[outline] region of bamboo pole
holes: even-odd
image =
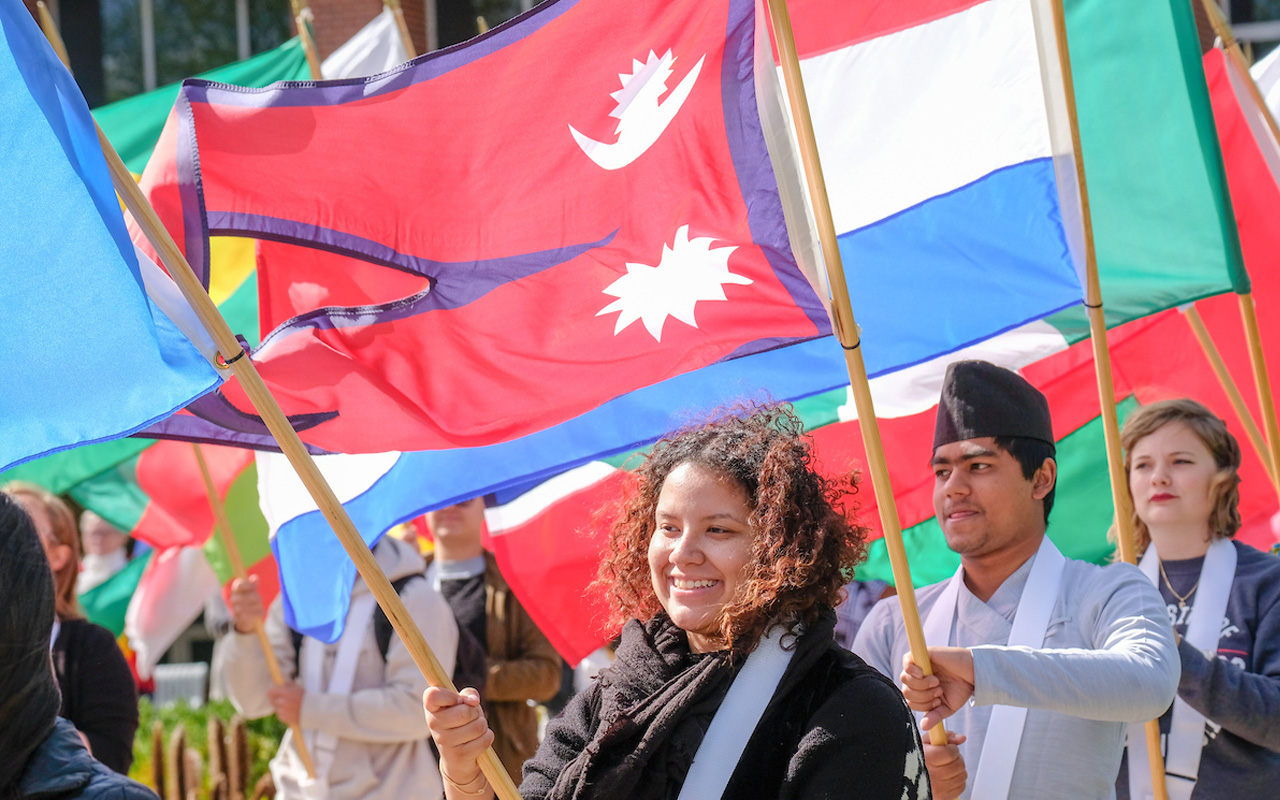
[[[400,0],[384,0],[384,5],[392,11],[400,35],[407,59],[413,59],[418,55],[406,22]]]
[[[843,348],[881,522],[913,661],[928,675],[932,672],[898,517],[856,324],[851,305],[797,54],[786,0],[767,0],[781,61],[785,83],[811,200],[813,205],[832,296],[835,335]],[[929,731],[931,744],[946,744],[945,726],[940,722]]]
[[[211,299],[99,125],[96,130],[115,189],[217,347],[219,367],[230,369],[322,512],[424,677],[431,685],[457,691],[399,597],[281,409]],[[491,746],[478,759],[480,768],[500,800],[520,800],[519,794]],[[55,26],[44,29],[51,42],[61,40]]]
[[[1248,343],[1250,359],[1269,449],[1271,464],[1280,466],[1280,427],[1277,423],[1277,416],[1258,324],[1253,296],[1250,292],[1237,294],[1242,319]]]
[[[254,366],[241,348],[227,324],[109,142],[99,127],[98,132],[115,188],[200,320],[218,347],[221,362],[227,364],[329,523],[420,670],[431,685],[457,691],[434,654],[335,495]],[[493,750],[489,747],[479,759],[479,764],[490,785],[503,800],[519,800],[519,795]]]
[[[1247,437],[1261,460],[1276,491],[1280,495],[1280,486],[1274,466],[1271,460],[1271,454],[1253,417],[1244,402],[1239,389],[1226,367],[1223,359],[1200,315],[1194,305],[1184,314],[1198,341],[1244,428]]]
[[[40,24],[55,52],[68,71],[71,71],[68,53],[60,35],[49,37],[50,31],[56,31],[57,27],[49,8],[43,0],[38,0],[37,7]]]
[[[424,9],[426,36],[426,53],[439,49],[439,34],[438,13],[436,0],[424,0]]]
[[[1240,311],[1249,347],[1250,361],[1261,410],[1271,463],[1276,466],[1280,475],[1280,431],[1260,334],[1257,323],[1255,304],[1251,293],[1238,293]],[[1280,146],[1280,127],[1250,73],[1248,63],[1221,10],[1213,0],[1202,0],[1209,21],[1219,39],[1226,55],[1241,74],[1251,98],[1266,121],[1275,146]]]
[[[1210,23],[1215,33],[1221,40],[1224,52],[1232,61],[1246,79],[1245,83],[1251,97],[1258,107],[1267,123],[1274,139],[1280,145],[1280,127],[1261,93],[1249,69],[1249,64],[1231,30],[1230,25],[1214,0],[1202,0]]]
[[[225,507],[217,491],[200,444],[193,441],[192,445],[205,487],[207,498],[215,520],[214,532],[222,542],[236,578],[246,580],[248,576],[231,526],[225,512]],[[263,620],[256,619],[252,628],[262,650],[274,685],[283,686],[286,682],[266,632]],[[309,778],[315,779],[314,765],[299,725],[295,723],[288,725],[293,735],[294,746]]]
[[[1104,424],[1105,446],[1118,534],[1117,538],[1122,560],[1131,564],[1137,563],[1135,540],[1127,478],[1124,471],[1112,371],[1107,340],[1107,331],[1096,258],[1096,253],[1070,61],[1063,0],[1053,0],[1052,4],[1055,35],[1071,134],[1084,230],[1086,281],[1086,301],[1101,410]],[[1159,720],[1147,721],[1145,729],[1148,758],[1155,800],[1169,800],[1160,740]]]
[[[308,21],[312,14],[305,0],[290,0],[296,26],[305,54],[312,80],[322,80],[321,64],[318,55],[317,50]]]

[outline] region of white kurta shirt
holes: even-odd
[[[1026,561],[985,603],[961,586],[949,644],[974,649],[975,692],[971,702],[945,721],[946,729],[966,734],[968,741],[959,747],[971,778],[976,771],[993,703],[1029,708],[1008,797],[1040,800],[1113,798],[1127,724],[1156,718],[1168,708],[1176,692],[1181,666],[1163,603],[1154,588],[1137,568],[1123,563],[1102,567],[1068,558],[1057,600],[1049,622],[1043,649],[1007,646],[1014,616],[1034,559]],[[888,597],[871,611],[860,630],[852,650],[869,664],[897,681],[908,645],[898,599]],[[917,600],[922,618],[928,614],[946,582],[920,589]],[[972,780],[961,797],[969,799]]]

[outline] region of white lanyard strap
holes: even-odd
[[[1233,543],[1226,539],[1215,539],[1206,552],[1189,619],[1186,641],[1209,658],[1216,658],[1221,629],[1235,573],[1238,555]],[[1206,718],[1179,697],[1174,702],[1165,765],[1167,786],[1171,800],[1189,800],[1198,778]],[[1145,734],[1142,725],[1129,725],[1129,759],[1130,797],[1136,800],[1153,797],[1148,762]],[[1159,558],[1154,542],[1144,555],[1139,568],[1159,588]]]
[[[705,800],[722,797],[727,784],[795,652],[781,648],[782,628],[773,627],[747,659],[717,711],[695,755],[677,800]]]
[[[1007,645],[1041,649],[1058,595],[1066,560],[1048,537],[1044,535],[1024,586]],[[1027,713],[1027,708],[995,705],[990,716],[970,796],[984,800],[1007,799]],[[931,609],[924,624],[926,642],[949,644],[963,573],[963,567],[950,580]]]
[[[304,637],[300,655],[304,691],[345,695],[351,693],[356,669],[376,603],[372,593],[367,593],[353,599],[347,617],[344,631],[339,641],[333,669],[327,688],[323,684],[325,644],[311,637]],[[338,738],[335,734],[310,729],[304,732],[307,746],[312,754],[316,782],[323,784],[332,765]]]

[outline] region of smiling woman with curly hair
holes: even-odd
[[[856,564],[865,557],[866,528],[850,521],[846,504],[858,485],[853,475],[837,480],[819,475],[801,422],[787,406],[733,413],[659,441],[640,467],[612,532],[599,578],[624,626],[615,662],[550,725],[540,751],[524,766],[523,798],[626,798],[634,800],[699,797],[862,798],[923,798],[929,795],[917,728],[896,686],[833,642],[834,608]],[[447,798],[480,797],[490,793],[475,760],[492,739],[472,694],[429,689],[425,698],[428,720],[440,751]]]
[[[713,637],[729,649],[750,653],[768,625],[777,621],[793,632],[816,623],[821,608],[835,608],[841,587],[851,579],[854,566],[865,559],[867,527],[849,522],[845,502],[857,489],[856,474],[835,481],[813,471],[811,445],[798,418],[788,410],[773,407],[747,417],[729,416],[658,443],[635,474],[635,485],[612,532],[608,554],[601,568],[599,585],[607,591],[620,623],[633,618],[646,622],[663,609],[657,582],[652,579],[648,550],[655,531],[660,495],[670,474],[686,464],[727,478],[745,493],[750,511],[748,521],[755,533],[751,541],[751,562],[741,581],[740,591],[720,608]]]

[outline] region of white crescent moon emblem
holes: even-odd
[[[692,89],[705,59],[705,54],[662,103],[653,106],[636,108],[634,113],[624,112],[619,125],[619,139],[613,143],[603,143],[586,136],[569,124],[569,129],[575,140],[586,155],[602,169],[612,170],[623,168],[633,162],[655,143],[679,111]]]

